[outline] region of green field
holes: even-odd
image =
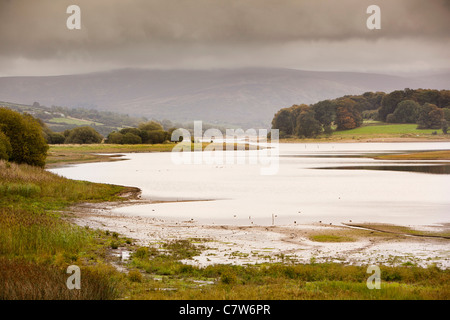
[[[426,129],[420,130],[416,129],[418,124],[391,124],[371,123],[358,128],[349,130],[341,131],[334,131],[333,135],[341,136],[358,135],[410,135],[415,136],[431,135],[435,131],[442,135],[442,129]]]
[[[68,117],[62,117],[58,118],[53,118],[47,121],[50,123],[65,124],[81,126],[86,125],[90,125],[103,126],[103,124],[98,122],[96,122],[89,120],[85,120]]]

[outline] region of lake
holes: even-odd
[[[171,153],[142,153],[124,154],[124,161],[83,164],[48,170],[72,179],[139,187],[142,191],[142,198],[170,202],[114,208],[115,212],[131,215],[141,215],[164,219],[188,221],[193,220],[203,223],[252,225],[288,225],[320,222],[330,224],[367,222],[390,223],[405,225],[430,225],[450,222],[450,188],[449,161],[399,161],[377,160],[363,156],[414,151],[450,150],[450,142],[426,142],[420,143],[336,143],[279,144],[278,170],[275,175],[261,175],[261,164],[248,163],[263,151],[216,151],[214,155],[244,157],[244,165],[237,162],[226,164],[174,164]],[[183,202],[187,200],[209,200]]]

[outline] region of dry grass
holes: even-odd
[[[432,151],[412,153],[406,154],[384,155],[376,157],[374,158],[376,159],[387,160],[450,160],[450,153],[449,149],[444,151]]]
[[[363,224],[348,224],[346,225],[382,232],[399,235],[410,235],[424,237],[438,237],[443,238],[450,239],[450,232],[448,231],[448,227],[443,231],[430,231],[418,230],[403,226],[389,224],[369,223]]]
[[[0,300],[107,300],[117,298],[118,293],[109,277],[112,271],[101,270],[102,272],[93,269],[85,268],[81,270],[81,289],[68,290],[66,282],[69,275],[65,273],[65,270],[49,265],[37,263],[21,259],[12,259],[0,258]]]
[[[84,287],[80,290],[72,291],[67,289],[65,269],[69,263],[75,263],[82,268],[83,262],[80,256],[91,248],[97,246],[96,234],[92,231],[74,225],[62,218],[62,213],[54,210],[62,210],[67,206],[82,201],[103,201],[121,199],[116,195],[125,188],[121,187],[69,180],[46,171],[40,168],[0,161],[0,299],[108,299],[116,297],[110,270],[96,266],[82,269]]]

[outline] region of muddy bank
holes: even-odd
[[[441,237],[415,237],[405,233],[362,228],[346,225],[327,225],[323,224],[259,226],[255,225],[244,226],[228,225],[202,224],[194,220],[181,221],[160,219],[147,216],[130,216],[114,213],[110,210],[122,206],[156,203],[152,201],[140,198],[140,189],[130,188],[121,194],[128,200],[118,202],[81,204],[71,208],[71,217],[76,224],[116,232],[135,240],[138,245],[145,246],[157,245],[164,241],[176,239],[195,239],[205,248],[200,255],[183,262],[201,266],[213,264],[249,264],[275,262],[293,263],[334,262],[357,265],[415,265],[424,267],[433,264],[446,269],[450,267],[449,239]],[[442,229],[449,230],[449,225],[442,226],[428,226],[429,230],[442,232]]]

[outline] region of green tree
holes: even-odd
[[[274,116],[273,120],[272,121],[272,129],[278,129],[280,138],[282,138],[293,134],[294,129],[291,112],[290,112],[289,108],[283,108],[278,111]]]
[[[40,124],[30,115],[26,114],[22,115],[19,113],[6,108],[0,108],[0,129],[4,135],[8,137],[10,143],[11,149],[10,161],[18,163],[24,163],[42,167],[45,165],[45,161],[48,149],[48,145],[45,139]]]
[[[442,109],[444,113],[444,117],[447,122],[450,122],[450,108],[444,108]]]
[[[106,143],[111,144],[123,144],[123,134],[120,133],[120,132],[112,131],[108,136],[106,140]]]
[[[65,142],[65,138],[63,134],[54,132],[50,132],[49,134],[48,132],[48,136],[47,140],[49,144],[62,144]]]
[[[420,108],[417,122],[418,124],[418,129],[437,129],[441,128],[442,124],[442,120],[444,120],[444,114],[443,110],[437,107],[435,104],[426,103]]]
[[[164,130],[162,125],[159,123],[155,121],[150,121],[148,122],[147,122],[139,124],[138,128],[141,130],[146,131],[153,131]]]
[[[312,109],[313,109],[315,114],[315,118],[325,127],[327,126],[331,126],[332,122],[335,120],[336,114],[336,109],[337,105],[336,102],[329,100],[324,100],[312,105]]]
[[[448,122],[445,120],[443,120],[442,123],[442,130],[444,134],[447,134],[448,130]]]
[[[88,144],[101,143],[103,139],[103,137],[96,131],[92,127],[86,126],[82,126],[84,127],[78,127],[71,130],[67,137],[64,143],[81,144]]]
[[[140,144],[142,143],[142,139],[137,135],[133,133],[129,132],[127,132],[127,133],[123,135],[122,143],[125,144]]]
[[[153,144],[162,143],[167,140],[170,139],[167,132],[163,130],[153,130],[151,131],[147,131],[148,133],[148,139],[147,143]]]
[[[296,124],[296,135],[300,137],[304,137],[308,138],[310,137],[314,137],[321,133],[322,127],[319,121],[315,117],[314,110],[307,106],[303,106],[300,112],[297,117]]]
[[[420,108],[420,105],[416,102],[412,100],[402,100],[397,106],[394,112],[393,113],[395,120],[396,123],[416,123],[417,121]]]
[[[391,113],[387,115],[386,120],[387,123],[396,123],[397,121],[394,113]]]
[[[0,131],[0,160],[9,160],[11,155],[12,151],[11,145],[9,139],[4,133]]]
[[[378,110],[379,115],[379,119],[382,121],[386,121],[387,115],[393,113],[395,110],[398,104],[404,99],[405,95],[405,91],[401,90],[397,90],[383,96],[381,103],[381,107]]]

